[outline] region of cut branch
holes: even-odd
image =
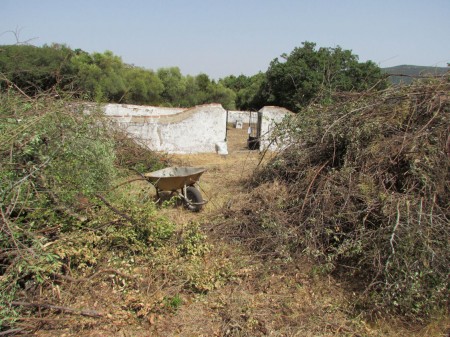
[[[19,301],[14,301],[10,304],[14,306],[30,307],[50,309],[59,311],[67,313],[81,315],[83,316],[99,318],[104,316],[103,314],[97,311],[88,309],[84,310],[67,307],[53,305],[49,304],[41,303],[31,303]]]
[[[136,225],[137,222],[132,218],[126,214],[122,212],[110,204],[102,195],[98,194],[94,195],[101,200],[108,208],[118,215],[130,222],[134,225]]]

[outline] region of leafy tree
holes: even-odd
[[[195,78],[197,86],[200,91],[207,92],[212,83],[207,74],[202,73],[198,75]]]
[[[318,98],[326,101],[334,91],[361,91],[376,85],[380,87],[385,85],[380,68],[370,61],[363,63],[358,63],[358,57],[348,50],[344,50],[340,47],[332,48],[322,48],[316,49],[316,44],[311,42],[304,42],[302,47],[296,48],[288,55],[284,53],[281,57],[283,61],[277,58],[272,61],[266,73],[266,77],[259,94],[266,103],[285,107],[294,111]]]
[[[168,105],[179,105],[183,98],[186,87],[186,81],[183,77],[179,68],[177,67],[172,67],[168,68],[162,68],[158,69],[157,74],[162,83],[164,87],[161,96],[163,104]]]
[[[119,102],[139,104],[159,104],[164,87],[162,82],[159,78],[153,71],[125,64],[120,57],[116,56],[111,52],[89,54],[81,50],[77,50],[77,55],[71,59],[77,74],[75,85],[81,92],[98,101],[113,102]]]
[[[235,102],[236,108],[240,110],[256,110],[265,104],[260,102],[262,98],[258,95],[262,84],[263,84],[265,77],[264,73],[259,72],[258,74],[248,77],[242,74],[238,76],[231,75],[220,80],[219,83],[226,87],[234,91],[236,97]]]
[[[90,54],[80,49],[72,50],[65,45],[55,44],[50,46],[38,47],[24,45],[0,47],[0,73],[10,81],[0,82],[0,89],[4,89],[12,82],[32,97],[42,91],[50,90],[75,92],[81,97],[102,102],[115,102],[189,107],[195,105],[215,102],[220,103],[227,109],[256,110],[267,104],[283,106],[294,111],[314,100],[329,101],[333,91],[354,91],[365,90],[376,85],[383,86],[381,70],[372,62],[358,63],[358,57],[349,51],[339,48],[316,48],[315,43],[305,42],[302,47],[294,49],[289,55],[283,53],[281,61],[277,58],[272,61],[266,73],[259,73],[250,77],[243,75],[226,77],[217,82],[209,78],[207,74],[200,74],[196,76],[183,76],[178,67],[161,68],[156,72],[126,64],[110,51]]]
[[[198,98],[196,104],[215,103],[221,103],[225,109],[235,109],[235,103],[236,95],[233,90],[230,89],[221,84],[209,79],[208,75],[204,74],[198,74],[195,79],[198,92],[197,94]]]
[[[195,105],[210,103],[212,102],[210,96],[211,92],[213,89],[213,84],[209,78],[209,76],[203,73],[201,73],[194,77],[194,86],[191,92],[192,97],[190,99],[194,106]]]
[[[138,104],[149,104],[156,105],[160,103],[161,97],[160,96],[164,89],[164,85],[157,75],[153,71],[135,67],[129,67],[125,69],[125,74],[126,92],[123,100],[129,103]]]
[[[185,78],[185,90],[183,94],[183,96],[180,102],[180,106],[188,107],[196,105],[198,101],[198,89],[195,76],[187,75]]]
[[[158,70],[157,74],[164,85],[164,89],[161,95],[164,104],[172,106],[191,106],[209,103],[221,103],[227,109],[235,109],[235,95],[233,91],[210,79],[207,74],[202,73],[194,77],[190,76],[183,77],[178,67],[162,68]]]
[[[232,110],[236,109],[235,101],[236,99],[236,94],[232,90],[227,88],[220,84],[213,83],[210,87],[207,98],[208,102],[214,102],[222,104],[225,109]]]
[[[94,94],[97,101],[110,101],[117,102],[122,99],[126,92],[126,86],[124,78],[125,67],[120,57],[116,56],[110,51],[102,53],[94,53],[91,55],[83,52],[73,58],[72,61],[77,71],[77,78],[76,82],[78,87],[84,92]]]
[[[0,73],[20,88],[29,95],[34,95],[42,91],[46,91],[50,89],[64,89],[70,81],[73,75],[70,60],[73,54],[72,50],[64,45],[56,44],[48,45],[39,48],[29,45],[18,45],[0,46]],[[4,82],[0,82],[0,88],[5,86]]]

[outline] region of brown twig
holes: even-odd
[[[115,186],[108,190],[109,193],[111,191],[118,188],[119,187],[132,182],[136,181],[140,181],[144,180],[148,182],[148,178],[147,180],[146,178],[142,176],[141,178],[134,178],[126,181]]]
[[[12,86],[17,90],[24,96],[29,100],[32,100],[32,98],[19,88],[16,84],[11,81],[2,73],[0,73],[1,76],[3,80],[9,83],[7,84]]]
[[[93,279],[99,275],[105,273],[112,273],[124,278],[132,280],[136,278],[132,276],[111,268],[107,268],[109,269],[102,269],[94,273],[90,276],[85,278],[74,278],[70,276],[58,274],[55,274],[54,276],[63,280],[69,281],[72,282],[87,282]]]
[[[329,162],[331,160],[327,160],[317,171],[315,175],[311,181],[308,187],[300,212],[300,216],[302,216],[307,200],[310,191],[314,182],[320,173]]]
[[[118,215],[130,222],[134,225],[136,225],[137,222],[132,218],[126,214],[122,212],[110,204],[102,195],[98,194],[94,195],[101,200],[108,208]]]
[[[13,301],[10,305],[17,306],[30,307],[50,309],[59,311],[72,314],[76,314],[89,317],[99,318],[104,316],[103,314],[97,311],[89,309],[81,310],[83,309],[76,309],[68,307],[58,306],[49,304],[41,303],[33,303],[18,301]]]
[[[25,331],[24,329],[20,328],[13,328],[15,329],[11,329],[1,332],[0,331],[0,336],[7,336],[19,334]]]

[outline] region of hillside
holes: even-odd
[[[398,75],[400,76],[389,76],[390,81],[394,84],[398,84],[402,83],[406,84],[410,84],[415,77],[431,75],[434,76],[439,76],[444,74],[449,71],[449,68],[445,67],[415,66],[417,65],[401,65],[392,67],[382,68],[382,72],[389,74]]]

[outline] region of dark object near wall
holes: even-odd
[[[247,141],[247,146],[249,150],[259,150],[260,146],[260,142],[259,137],[257,137],[249,136],[248,140]]]

